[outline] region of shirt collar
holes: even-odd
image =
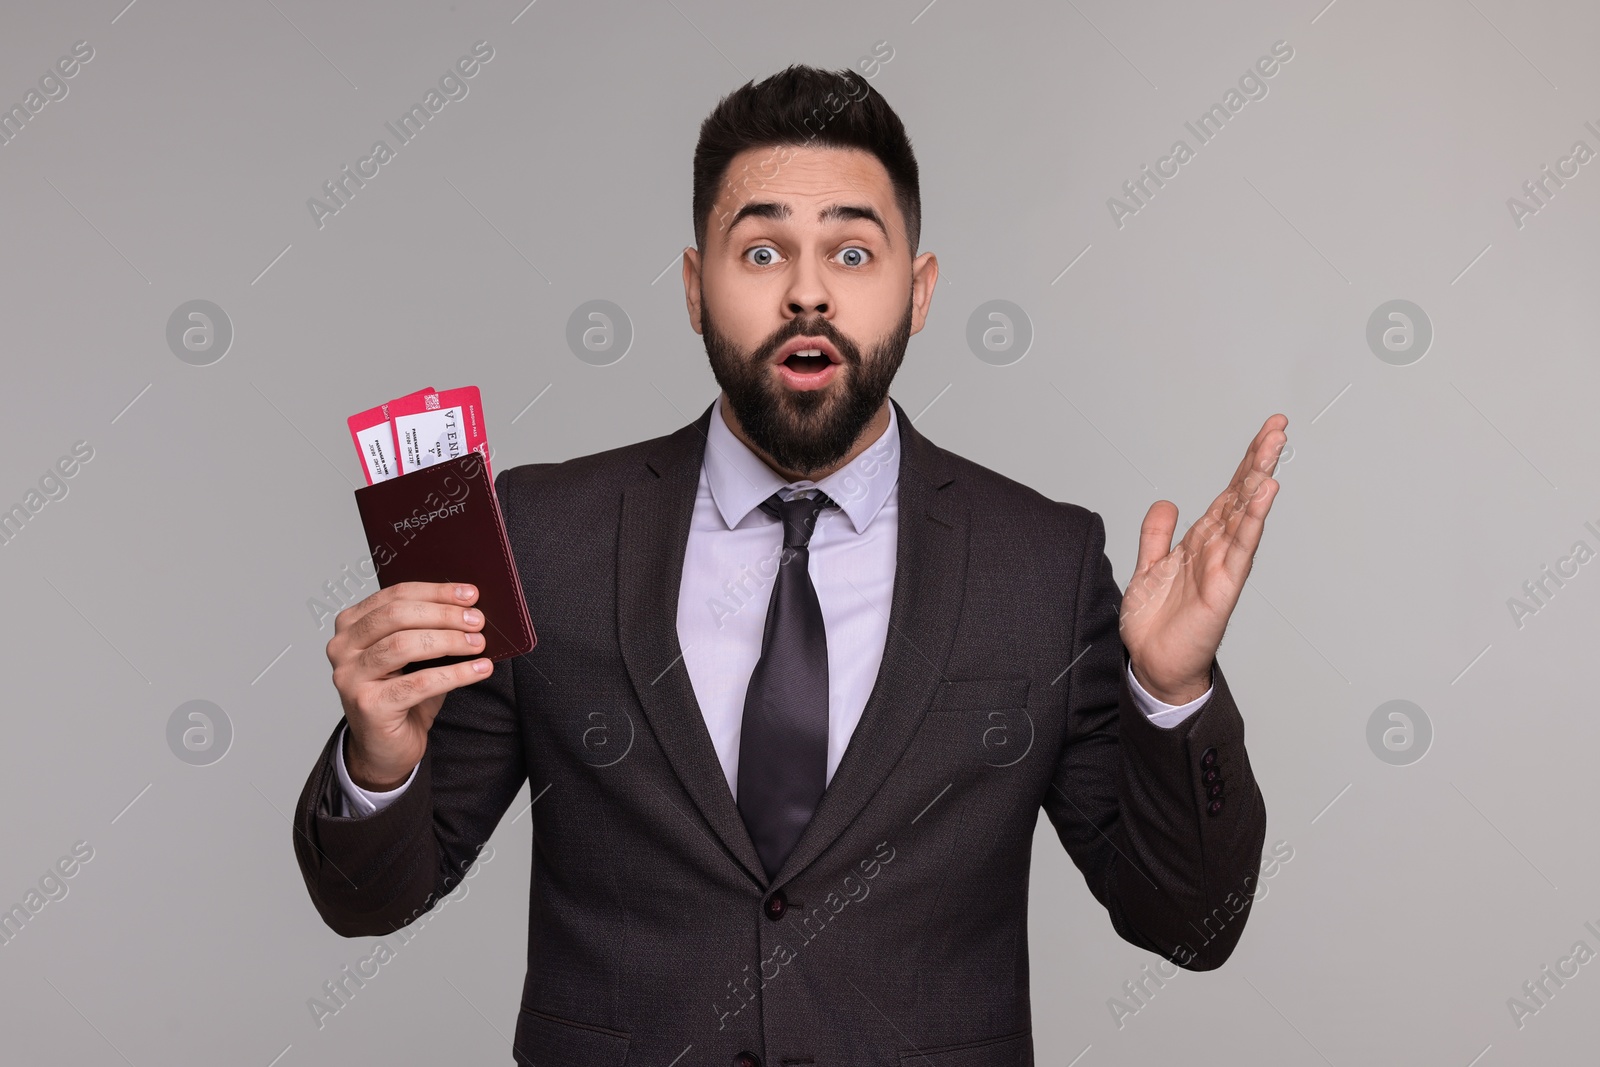
[[[806,480],[787,482],[729,430],[722,413],[723,398],[719,395],[709,423],[703,467],[715,505],[729,529],[735,528],[753,510],[780,489],[819,488],[841,507],[857,533],[863,533],[896,487],[900,463],[900,442],[894,404],[889,404],[890,420],[885,432],[844,467],[817,482]]]

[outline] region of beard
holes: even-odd
[[[909,294],[901,323],[866,355],[847,337],[822,318],[795,319],[779,328],[752,353],[742,352],[736,344],[716,330],[702,288],[701,299],[702,335],[713,373],[746,436],[782,468],[807,474],[832,466],[848,454],[887,396],[889,387],[903,359],[911,333],[912,306]],[[833,344],[843,362],[834,370],[836,381],[821,389],[798,391],[785,388],[770,369],[773,356],[784,343],[798,336],[825,337]]]

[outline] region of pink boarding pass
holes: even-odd
[[[389,402],[349,417],[347,423],[362,463],[363,470],[368,486],[398,476],[399,468],[396,462],[393,430],[390,424],[390,408],[396,401]],[[434,391],[430,386],[408,396],[420,396]]]
[[[388,413],[394,437],[394,451],[397,472],[401,475],[473,452],[479,452],[488,467],[488,445],[484,425],[480,395],[477,386],[467,386],[440,392],[422,391],[389,402]]]

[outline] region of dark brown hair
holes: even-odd
[[[759,188],[763,175],[754,171],[736,178],[727,174],[732,159],[741,152],[755,147],[822,146],[862,149],[874,155],[888,172],[905,225],[909,253],[915,256],[920,236],[920,198],[917,164],[903,124],[882,95],[854,70],[827,71],[805,65],[793,65],[759,82],[748,82],[721,99],[702,124],[693,160],[693,213],[696,246],[702,251],[719,188],[725,179]]]

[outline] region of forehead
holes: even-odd
[[[743,150],[731,160],[715,202],[721,212],[730,212],[751,201],[789,201],[795,206],[819,207],[834,201],[866,202],[877,208],[886,220],[896,208],[892,183],[885,167],[874,155],[860,148],[792,146],[762,146]],[[798,213],[790,220],[799,224],[815,221],[815,211]]]

